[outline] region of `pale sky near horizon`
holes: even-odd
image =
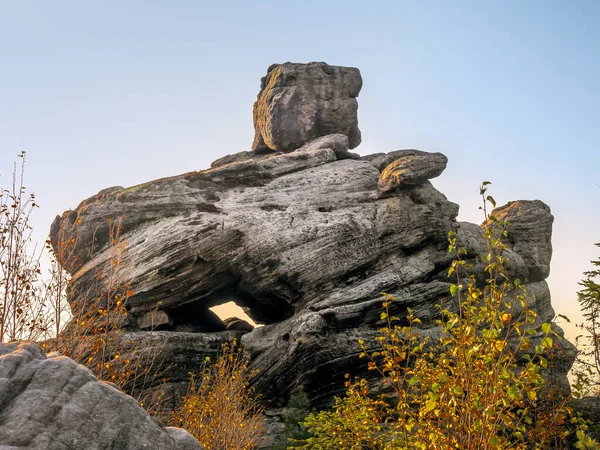
[[[359,123],[364,141],[355,151],[364,154],[408,148],[442,152],[449,157],[448,169],[432,183],[451,200],[461,205],[460,219],[480,223],[478,187],[482,180],[492,180],[491,192],[500,204],[519,199],[541,199],[549,205],[555,217],[553,237],[554,254],[549,282],[555,310],[578,321],[577,283],[600,253],[593,243],[600,241],[600,26],[600,2],[591,0],[403,1],[199,1],[135,0],[87,1],[0,1],[0,186],[8,179],[12,162],[21,150],[28,151],[27,187],[36,193],[41,206],[33,220],[37,238],[43,240],[54,216],[110,185],[129,186],[161,177],[207,168],[217,157],[249,149],[253,137],[252,108],[261,79],[270,63],[321,61],[360,68],[364,83],[359,99]]]

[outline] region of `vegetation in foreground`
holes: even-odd
[[[583,378],[591,393],[598,395],[600,388],[600,257],[590,263],[595,267],[591,270],[584,272],[584,278],[579,284],[582,288],[578,293],[578,300],[582,310],[585,322],[580,326],[587,334],[578,337],[578,345],[581,350],[578,361],[578,374]],[[596,243],[595,246],[600,247],[600,243]]]

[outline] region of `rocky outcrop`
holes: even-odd
[[[152,324],[174,337],[178,331],[212,332],[219,343],[224,341],[227,324],[212,316],[208,308],[231,301],[245,308],[252,319],[263,326],[250,331],[243,329],[242,342],[253,355],[252,368],[261,371],[253,384],[274,406],[281,405],[294,387],[302,383],[314,405],[326,406],[334,394],[342,393],[344,373],[363,374],[364,368],[358,358],[357,338],[374,339],[380,324],[381,291],[398,297],[393,307],[397,316],[412,308],[428,327],[435,327],[436,302],[447,296],[450,282],[445,274],[452,256],[447,253],[447,231],[455,230],[481,275],[483,268],[477,257],[487,251],[480,226],[455,221],[459,209],[426,179],[439,175],[446,163],[444,155],[413,151],[401,151],[355,159],[344,159],[343,146],[325,149],[324,141],[334,147],[344,140],[332,136],[307,144],[301,152],[245,156],[207,170],[149,182],[129,189],[115,188],[103,191],[57,219],[53,227],[53,242],[61,231],[77,239],[76,255],[80,265],[73,273],[72,304],[86,304],[98,270],[109,270],[110,256],[109,235],[111,224],[120,219],[129,267],[121,276],[134,294],[128,299],[129,330],[140,333]],[[544,203],[520,201],[498,209],[493,213],[510,221],[516,232],[509,235],[511,272],[527,284],[541,321],[553,317],[549,290],[543,278],[549,264],[552,215]],[[173,373],[175,383],[184,383],[189,368]],[[95,256],[90,258],[87,247],[94,238],[97,246]],[[565,375],[572,355],[568,351],[562,368]],[[182,343],[174,353],[185,354],[188,343]]]
[[[551,239],[553,218],[549,207],[539,200],[531,201],[510,202],[506,205],[495,210],[494,214],[498,220],[509,222],[510,230],[508,240],[514,251],[520,255],[528,268],[528,278],[532,281],[541,281],[549,276],[552,251]]]
[[[303,65],[285,64],[270,69],[255,108],[256,150],[226,156],[214,162],[210,169],[152,181],[132,188],[108,188],[55,220],[50,235],[55,248],[60,241],[75,242],[74,263],[66,266],[73,275],[70,302],[74,306],[89,304],[100,274],[111,271],[111,231],[118,222],[125,247],[123,258],[130,263],[118,277],[133,294],[127,299],[128,321],[118,325],[142,343],[152,328],[169,350],[163,353],[172,386],[184,386],[189,372],[202,369],[203,355],[217,350],[221,342],[239,338],[252,357],[251,368],[259,371],[252,383],[272,408],[282,406],[295,388],[302,384],[314,407],[328,406],[344,389],[344,375],[370,376],[363,360],[359,359],[359,337],[375,349],[380,322],[382,291],[397,297],[390,312],[402,318],[409,307],[422,320],[425,333],[436,333],[437,303],[448,296],[450,281],[446,275],[453,256],[447,253],[447,231],[455,231],[478,278],[485,279],[480,256],[488,251],[481,226],[457,222],[458,208],[428,181],[442,173],[447,163],[445,155],[414,150],[400,150],[361,157],[348,151],[357,144],[356,99],[360,85],[359,71],[318,64]],[[516,201],[493,211],[497,218],[511,222],[507,251],[510,275],[520,278],[527,288],[539,323],[554,317],[546,281],[551,253],[552,214],[541,201]],[[244,308],[259,327],[213,317],[208,308],[231,301]],[[556,380],[568,390],[566,374],[575,356],[572,344],[557,340]],[[324,111],[334,104],[337,116]]]
[[[40,347],[30,342],[0,344],[0,449],[98,449],[124,449],[201,450],[202,446],[186,431],[176,428],[164,428],[151,418],[135,400],[105,383],[98,381],[90,371],[66,357],[59,356],[47,357]]]
[[[275,64],[269,67],[267,75],[261,80],[261,89],[254,107],[255,138],[252,148],[255,152],[268,150],[289,152],[297,149],[314,138],[337,133],[347,136],[350,148],[355,148],[360,144],[361,138],[357,117],[358,104],[356,99],[362,86],[362,79],[358,69],[345,67],[333,66],[323,63],[296,64],[287,62],[283,64]]]

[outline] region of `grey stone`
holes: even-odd
[[[144,313],[138,318],[137,323],[138,327],[143,330],[153,330],[159,328],[171,327],[173,323],[172,318],[164,311],[149,311]]]
[[[212,162],[211,164],[211,168],[215,168],[223,166],[229,164],[251,160],[259,161],[265,159],[267,159],[274,156],[278,156],[282,154],[282,152],[276,152],[270,151],[268,152],[258,153],[250,151],[245,151],[229,155],[227,155]]]
[[[236,317],[232,317],[224,320],[223,322],[227,330],[244,331],[249,332],[253,330],[254,326],[242,319]]]
[[[442,153],[422,153],[420,154],[409,154],[401,156],[397,159],[386,166],[382,172],[378,182],[378,187],[380,192],[386,192],[403,186],[416,185],[420,184],[429,179],[439,176],[446,169],[447,159]]]
[[[255,137],[252,147],[254,151],[272,150],[289,152],[297,149],[314,138],[336,133],[340,133],[348,137],[350,149],[360,145],[361,139],[357,116],[358,103],[356,99],[362,86],[362,80],[359,70],[355,68],[332,66],[322,62],[302,64],[288,62],[283,64],[275,64],[270,67],[267,74],[261,81],[261,90],[256,101],[253,114],[255,130]]]
[[[456,221],[458,206],[450,201],[425,178],[442,171],[446,157],[412,150],[391,152],[371,158],[338,160],[334,143],[344,139],[326,137],[308,144],[304,150],[230,162],[209,170],[153,181],[131,189],[115,188],[84,201],[75,211],[65,212],[52,229],[63,229],[66,238],[76,238],[79,266],[74,269],[70,301],[74,306],[89,303],[87,294],[94,285],[96,269],[109,270],[108,219],[121,217],[126,259],[132,263],[122,277],[134,293],[127,301],[131,324],[138,324],[151,311],[163,311],[172,323],[168,331],[124,333],[144,347],[158,338],[167,349],[162,363],[176,367],[168,375],[173,393],[185,388],[188,372],[200,369],[204,356],[214,353],[232,332],[252,355],[251,368],[259,371],[252,383],[273,407],[283,406],[293,389],[302,384],[315,407],[324,407],[344,391],[344,374],[371,376],[358,356],[358,337],[375,347],[383,291],[397,297],[392,313],[402,316],[409,307],[421,318],[428,333],[436,333],[437,302],[447,296],[450,282],[446,274],[452,258],[447,251],[447,231],[456,231],[480,280],[484,275],[480,256],[488,251],[480,226]],[[508,217],[517,228],[509,234],[509,273],[522,279],[531,293],[533,307],[542,321],[554,314],[544,277],[549,260],[548,245],[551,234],[551,215],[542,203],[517,202],[493,213]],[[412,183],[379,195],[380,166],[408,157],[419,160]],[[208,308],[231,301],[244,308],[253,320],[264,326],[248,331],[222,331],[229,327],[211,314]],[[572,359],[567,351],[558,374],[565,381]],[[86,250],[94,236],[97,250],[91,257]]]
[[[349,155],[348,148],[349,150],[349,144],[348,137],[342,134],[338,133],[317,138],[308,142],[298,149],[297,152],[313,151],[323,149],[330,149],[334,151],[337,159],[348,159]]]
[[[548,277],[550,270],[550,264],[552,253],[551,235],[554,218],[551,213],[549,206],[539,200],[528,201],[522,200],[511,202],[496,209],[491,213],[499,220],[509,222],[508,235],[508,241],[512,249],[522,257],[529,270],[528,278],[532,281],[539,281]]]
[[[135,400],[105,383],[98,381],[90,371],[67,357],[57,356],[48,358],[38,345],[27,342],[0,344],[0,447],[26,449],[82,449],[99,450],[111,448],[126,449],[202,450],[202,446],[185,430],[174,428],[164,428],[151,418]]]
[[[127,358],[130,351],[153,361],[152,373],[170,381],[147,386],[148,394],[160,390],[175,403],[187,390],[189,374],[202,371],[206,358],[215,358],[224,342],[240,341],[251,356],[252,385],[269,405],[265,445],[281,443],[282,423],[281,409],[298,386],[302,386],[315,409],[331,406],[334,397],[344,394],[346,375],[374,380],[374,393],[384,389],[360,355],[359,337],[369,351],[377,350],[383,291],[395,297],[389,312],[402,319],[409,308],[422,320],[421,334],[435,339],[441,336],[438,302],[454,306],[448,292],[451,282],[447,274],[454,255],[448,253],[448,231],[456,232],[458,245],[467,249],[466,259],[481,284],[486,278],[483,256],[489,251],[480,225],[456,221],[459,207],[436,189],[429,180],[440,175],[448,164],[445,155],[410,149],[361,156],[348,151],[360,143],[356,99],[363,83],[358,69],[320,64],[273,64],[261,82],[261,89],[253,110],[255,134],[252,150],[228,155],[213,162],[210,169],[157,180],[129,188],[115,187],[103,190],[55,219],[49,235],[55,250],[61,241],[74,242],[73,259],[60,261],[73,278],[68,298],[73,310],[86,309],[110,287],[98,283],[97,272],[111,273],[111,229],[118,225],[125,243],[122,266],[118,279],[134,293],[127,300],[127,317],[111,321],[110,342]],[[537,312],[536,326],[554,316],[548,284],[553,216],[541,201],[517,201],[492,211],[496,218],[511,222],[506,249],[508,277],[519,278],[527,289],[529,305]],[[563,394],[569,391],[567,374],[576,356],[575,348],[566,340],[557,339],[554,365],[544,373]],[[260,327],[235,318],[222,321],[208,308],[230,302],[240,306]],[[93,342],[94,336],[82,337],[82,343]]]

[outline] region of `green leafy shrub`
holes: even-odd
[[[596,450],[600,448],[600,444],[593,439],[589,436],[582,430],[577,430],[576,434],[577,440],[575,444],[576,450]]]
[[[600,384],[600,258],[591,262],[595,269],[584,272],[584,278],[579,284],[582,288],[578,293],[578,300],[582,310],[585,322],[580,326],[587,334],[578,338],[581,349],[578,360],[578,374],[583,381],[589,385],[592,394],[598,395]],[[600,248],[600,243],[596,244]]]
[[[285,437],[289,442],[289,444],[283,444],[275,445],[272,450],[285,450],[289,448],[295,448],[300,446],[310,435],[303,423],[310,412],[310,402],[301,384],[290,397],[283,416],[285,428]]]

